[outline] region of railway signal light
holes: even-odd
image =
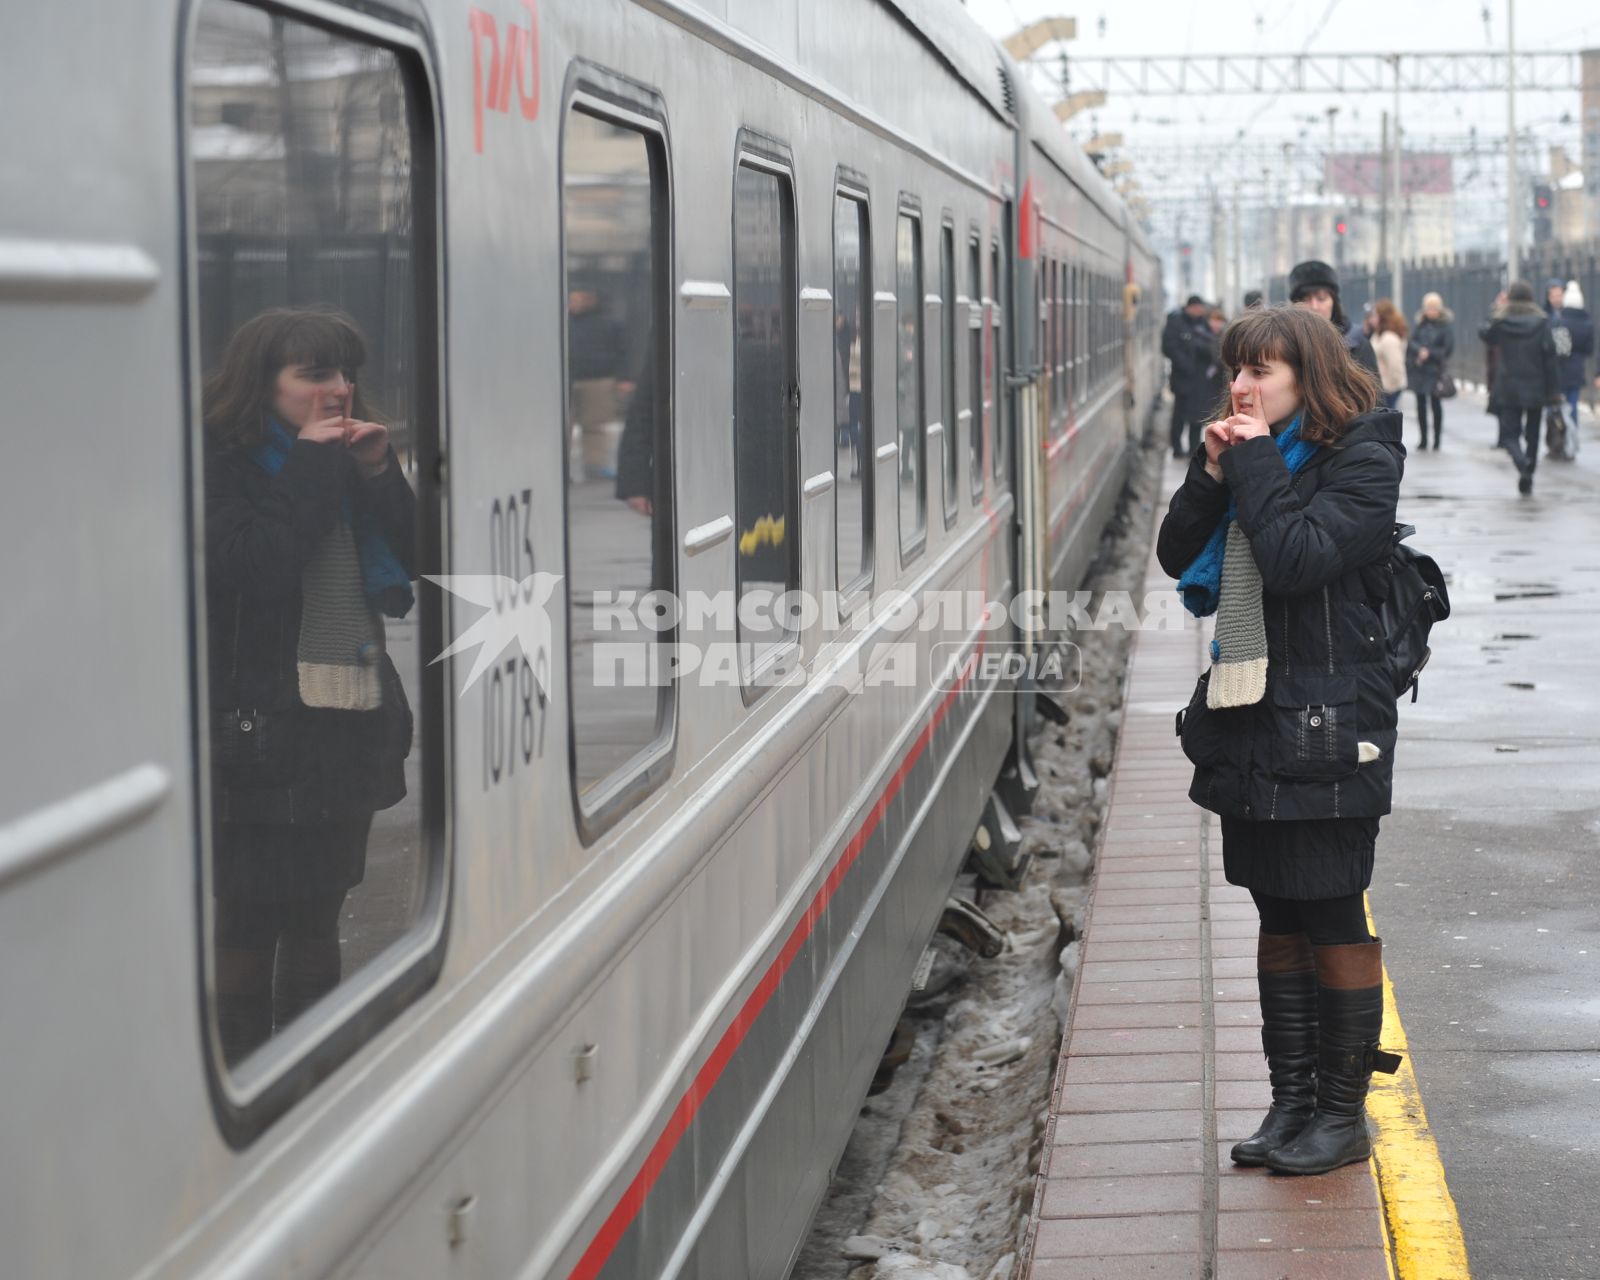
[[[1547,183],[1536,183],[1533,188],[1534,204],[1532,223],[1532,232],[1535,242],[1550,239],[1553,232],[1553,188]]]
[[[1334,231],[1337,236],[1345,236],[1348,232],[1349,223],[1346,217],[1342,215],[1335,218],[1334,225]]]

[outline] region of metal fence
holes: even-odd
[[[1424,258],[1403,264],[1403,300],[1396,299],[1409,323],[1414,324],[1424,293],[1438,292],[1454,318],[1455,351],[1449,366],[1455,376],[1483,384],[1485,380],[1485,350],[1477,331],[1491,316],[1495,298],[1509,279],[1519,278],[1532,284],[1537,302],[1544,303],[1546,280],[1578,281],[1592,315],[1600,301],[1600,241],[1580,245],[1550,243],[1522,256],[1519,273],[1507,277],[1504,260],[1494,254],[1470,253],[1444,258]],[[1360,317],[1365,303],[1392,296],[1392,272],[1387,264],[1381,267],[1360,266],[1339,268],[1343,308],[1353,318]],[[1287,301],[1287,276],[1276,276],[1269,282],[1269,301]]]

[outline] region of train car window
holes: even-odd
[[[203,0],[189,49],[187,142],[197,306],[188,316],[198,395],[190,410],[195,477],[197,732],[208,810],[201,814],[203,966],[210,1083],[222,1132],[242,1146],[429,985],[442,952],[446,872],[442,735],[442,608],[415,580],[441,571],[434,150],[425,77],[411,33],[395,30],[391,46],[227,0]]]
[[[593,835],[601,809],[611,807],[663,750],[673,724],[673,685],[621,677],[596,662],[597,648],[617,639],[597,627],[596,602],[674,589],[669,378],[656,373],[670,365],[667,241],[668,205],[664,150],[660,134],[604,114],[593,104],[579,101],[566,115],[562,148],[566,427],[566,586],[568,605],[568,681],[572,776],[580,819]],[[640,632],[632,660],[641,673],[656,666],[655,645],[672,640],[670,633]]]
[[[946,527],[953,523],[959,511],[959,432],[956,417],[956,337],[957,333],[954,226],[948,223],[942,225],[940,270],[941,326],[941,420],[943,427],[943,488]]]
[[[835,458],[836,587],[843,593],[868,580],[872,572],[873,494],[873,443],[871,395],[865,393],[872,387],[872,304],[869,209],[865,197],[840,191],[834,201]]]
[[[1054,289],[1053,273],[1050,268],[1050,259],[1045,258],[1037,265],[1040,276],[1040,319],[1037,324],[1040,337],[1038,344],[1038,374],[1045,382],[1045,430],[1053,430],[1056,407],[1056,385],[1050,369],[1050,345],[1054,338],[1054,327],[1050,316],[1051,293]]]
[[[984,399],[985,377],[983,365],[983,336],[985,324],[981,242],[976,234],[969,240],[968,271],[970,298],[969,315],[966,319],[968,351],[968,385],[967,402],[970,485],[974,500],[982,496],[984,476],[983,454],[986,414]]]
[[[1000,487],[1004,487],[1008,428],[1006,410],[1008,399],[1005,384],[1006,360],[1004,318],[1008,301],[1007,278],[1003,272],[1001,250],[999,241],[991,241],[990,276],[992,287],[992,298],[986,366],[989,382],[989,401],[991,417],[991,466],[993,475]]]
[[[1052,311],[1052,318],[1054,331],[1051,353],[1051,360],[1058,385],[1064,388],[1059,398],[1063,407],[1065,403],[1064,385],[1062,381],[1063,369],[1064,323],[1064,288],[1065,276],[1063,265],[1057,260],[1053,268],[1054,297]]]
[[[1063,344],[1064,354],[1065,398],[1068,404],[1074,404],[1079,380],[1075,366],[1075,345],[1077,333],[1076,296],[1078,277],[1076,264],[1068,263],[1066,269],[1066,292],[1064,310],[1064,329]]]
[[[1090,284],[1086,268],[1078,265],[1077,277],[1072,288],[1072,311],[1074,315],[1072,322],[1072,365],[1075,371],[1075,388],[1080,405],[1090,397],[1090,371],[1088,367],[1088,352],[1090,344],[1088,299],[1084,298]]]
[[[799,587],[798,469],[796,424],[799,401],[794,344],[796,280],[793,186],[789,173],[746,158],[737,167],[734,188],[734,299],[735,437],[738,639],[746,684],[759,684],[768,655],[793,637],[794,631],[770,606],[747,609],[744,602],[769,603]]]
[[[897,217],[896,258],[897,338],[897,417],[899,437],[899,528],[902,559],[908,559],[920,549],[926,535],[926,423],[924,409],[923,353],[924,333],[923,278],[920,217],[903,211]]]

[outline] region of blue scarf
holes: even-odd
[[[1236,502],[1230,497],[1225,515],[1203,549],[1185,570],[1176,586],[1187,610],[1197,617],[1207,617],[1215,612],[1219,598],[1224,551],[1229,525],[1236,517]],[[1298,415],[1273,439],[1291,475],[1295,473],[1318,451],[1319,445],[1299,439],[1298,432],[1301,420]]]
[[[382,534],[354,518],[352,505],[347,493],[340,500],[340,521],[352,528],[362,575],[364,591],[373,608],[393,618],[403,618],[414,605],[414,593],[405,570]],[[268,418],[268,439],[252,451],[253,460],[270,475],[278,475],[287,461],[295,439],[276,418]]]

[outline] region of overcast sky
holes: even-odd
[[[1055,15],[1076,17],[1079,37],[1064,47],[1069,55],[1088,58],[1230,53],[1504,51],[1507,0],[1441,0],[1432,4],[1403,0],[1119,0],[968,0],[968,12],[991,33],[1001,37],[1037,18]],[[1319,147],[1327,140],[1326,107],[1337,104],[1335,147],[1377,145],[1382,112],[1391,107],[1392,95],[1385,93],[1372,100],[1344,100],[1308,94],[1285,95],[1272,102],[1258,95],[1196,99],[1114,97],[1094,115],[1101,130],[1121,130],[1130,144],[1160,141],[1164,136],[1232,138],[1245,126],[1251,138],[1282,141],[1304,130]],[[1571,51],[1600,45],[1600,6],[1589,0],[1524,0],[1516,6],[1517,48],[1523,51]],[[1412,136],[1465,134],[1474,124],[1481,134],[1505,133],[1505,94],[1467,94],[1410,94],[1401,99],[1406,128]],[[1569,142],[1576,151],[1578,94],[1541,92],[1518,96],[1518,128],[1532,128],[1542,143]],[[1060,65],[1054,50],[1040,55],[1040,65],[1054,75]],[[1080,117],[1075,131],[1087,137],[1090,121]]]

